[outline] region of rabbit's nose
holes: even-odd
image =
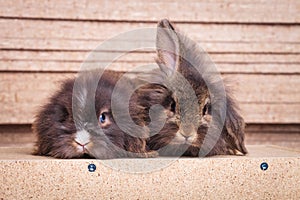
[[[185,140],[187,140],[192,136],[190,135],[185,135],[185,134],[181,132],[182,133],[180,133],[183,138],[185,138]]]
[[[188,138],[194,135],[195,131],[195,128],[193,124],[186,124],[182,126],[181,135],[187,139]]]
[[[74,139],[76,143],[82,146],[84,146],[88,144],[89,142],[90,144],[90,136],[88,132],[84,130],[82,130],[77,132],[76,131],[75,137]]]

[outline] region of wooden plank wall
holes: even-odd
[[[260,125],[267,124],[280,124],[285,126],[291,124],[300,125],[300,0],[194,0],[182,3],[180,0],[164,1],[130,0],[126,1],[85,0],[81,1],[71,0],[67,1],[53,0],[16,0],[12,1],[0,0],[0,126],[5,127],[10,125],[21,126],[32,123],[34,114],[39,106],[57,87],[59,80],[75,75],[83,61],[91,50],[104,41],[119,33],[145,27],[155,27],[158,20],[167,18],[174,22],[178,28],[195,40],[208,52],[222,74],[235,82],[236,95],[247,123]],[[115,65],[121,70],[145,63],[153,63],[154,51],[144,51],[134,53],[129,56],[121,57]],[[299,132],[299,125],[297,129],[293,128],[293,132]],[[97,62],[105,62],[105,59]]]

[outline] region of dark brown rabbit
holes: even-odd
[[[229,88],[223,85],[223,80],[218,78],[217,74],[209,71],[213,64],[205,52],[198,48],[196,43],[178,32],[168,20],[163,20],[158,23],[157,39],[156,43],[157,47],[157,63],[161,69],[148,77],[158,83],[147,84],[137,90],[135,94],[140,106],[134,113],[138,113],[149,124],[150,122],[149,111],[153,105],[161,105],[164,109],[160,115],[165,117],[166,121],[163,128],[157,133],[152,131],[151,136],[148,142],[150,149],[159,151],[160,155],[171,156],[199,156],[226,155],[243,155],[247,153],[244,143],[244,129],[245,123],[238,110],[237,104],[233,97]]]
[[[36,150],[34,154],[41,155],[50,156],[58,158],[72,158],[91,157],[103,159],[126,157],[153,157],[158,154],[155,152],[148,152],[146,148],[146,138],[148,133],[138,133],[139,136],[143,135],[143,138],[135,137],[127,134],[119,128],[114,119],[111,108],[111,103],[112,93],[116,83],[123,74],[121,72],[94,70],[82,73],[77,79],[70,79],[65,81],[61,86],[60,90],[53,95],[37,115],[33,127],[34,132],[37,136]],[[118,95],[119,99],[115,100],[116,108],[124,105],[122,92]],[[130,82],[119,91],[126,93],[130,86]],[[138,117],[133,114],[134,119]],[[128,82],[132,81],[128,79]]]

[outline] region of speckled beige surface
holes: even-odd
[[[249,155],[241,157],[237,156],[222,156],[207,158],[182,158],[169,162],[171,158],[141,159],[118,159],[110,161],[102,161],[91,159],[80,159],[64,160],[30,155],[31,149],[25,148],[0,148],[1,171],[0,184],[0,199],[118,199],[300,199],[300,153],[275,146],[249,146]],[[143,173],[123,172],[138,166],[145,169],[153,164],[170,163],[166,166],[151,172]],[[267,162],[270,167],[265,171],[261,170],[259,165],[263,162]],[[93,162],[97,168],[95,172],[89,172],[87,166]],[[110,164],[119,169],[111,169]]]

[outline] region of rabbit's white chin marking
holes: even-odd
[[[74,139],[75,141],[81,148],[85,146],[89,143],[90,143],[90,134],[85,130],[80,130],[82,131],[77,131],[75,135],[75,139]]]

